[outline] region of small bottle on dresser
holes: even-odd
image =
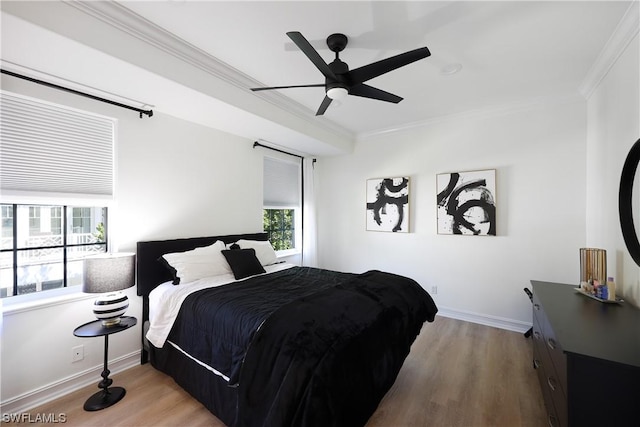
[[[608,295],[608,299],[614,301],[616,300],[615,283],[614,278],[612,277],[608,277],[607,282]]]
[[[604,300],[608,300],[608,288],[606,284],[603,284],[598,288],[600,292],[598,297]]]

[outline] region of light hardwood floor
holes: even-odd
[[[532,343],[521,334],[438,316],[434,322],[425,324],[393,386],[365,427],[542,427],[547,425],[543,399],[531,361]],[[192,426],[225,427],[222,423],[168,377],[147,364],[113,375],[114,386],[124,386],[128,393],[119,403],[102,411],[87,412],[82,409],[84,401],[98,389],[95,385],[82,389],[30,411],[32,418],[39,414],[66,414],[66,426],[125,426],[129,427]]]

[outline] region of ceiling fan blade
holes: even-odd
[[[368,98],[389,102],[395,103],[399,103],[403,98],[398,96],[374,87],[364,84],[356,84],[358,85],[351,86],[349,91],[349,95],[353,95]]]
[[[423,47],[372,63],[352,70],[347,73],[346,76],[350,84],[355,84],[362,83],[373,78],[416,61],[430,56],[430,52],[427,47]]]
[[[311,61],[319,70],[324,76],[333,80],[337,80],[337,77],[318,53],[300,32],[287,32],[287,34],[290,38],[298,47]]]
[[[316,113],[316,116],[321,115],[323,115],[332,101],[332,99],[325,95],[325,96],[319,108]]]
[[[251,91],[260,91],[267,90],[282,89],[295,88],[316,87],[323,87],[326,85],[323,83],[319,84],[297,85],[286,86],[266,87],[254,88],[250,88]]]

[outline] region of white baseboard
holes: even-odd
[[[484,325],[521,333],[525,333],[532,325],[531,323],[523,322],[517,320],[488,315],[465,311],[439,306],[437,315],[445,317]]]
[[[86,370],[18,396],[7,400],[0,403],[3,414],[11,414],[22,413],[77,390],[91,384],[96,384],[100,381],[103,365],[102,364]],[[112,375],[133,367],[140,364],[140,350],[136,351],[109,361],[108,368]]]

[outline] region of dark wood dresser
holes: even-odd
[[[533,365],[537,371],[547,410],[549,425],[553,427],[605,427],[640,426],[640,310],[627,303],[617,304],[602,303],[575,292],[573,285],[536,281],[532,280],[533,292]]]

